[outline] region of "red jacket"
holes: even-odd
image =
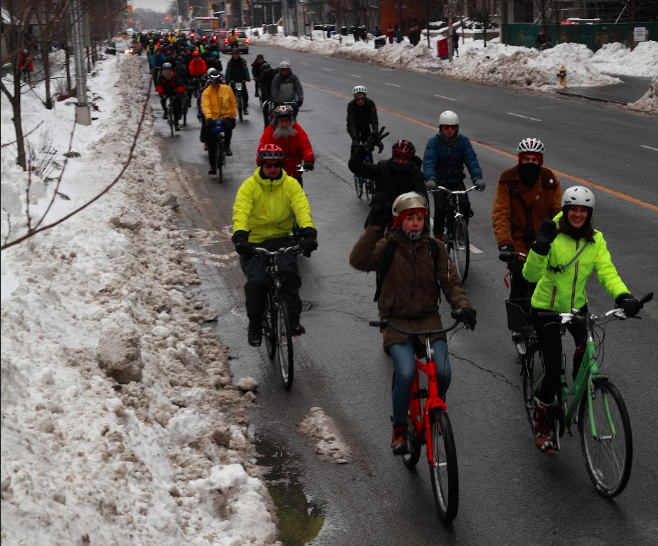
[[[201,76],[205,74],[207,69],[207,66],[204,60],[199,56],[193,58],[189,65],[189,71],[191,76],[196,77]]]
[[[22,68],[21,69],[26,65],[28,70],[31,72],[33,71],[32,55],[23,53],[20,57],[19,60],[19,68]]]
[[[258,149],[267,144],[275,144],[282,148],[285,154],[284,169],[288,175],[297,178],[303,173],[296,172],[298,164],[305,162],[309,162],[313,163],[315,160],[313,151],[307,134],[299,124],[295,123],[291,126],[297,131],[297,135],[293,137],[275,139],[273,136],[274,129],[271,125],[266,128],[261,138]]]

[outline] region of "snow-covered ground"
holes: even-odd
[[[2,252],[2,440],[1,453],[2,543],[7,545],[134,544],[149,546],[275,544],[276,514],[259,468],[252,464],[254,452],[246,414],[256,398],[258,386],[252,378],[232,377],[224,347],[208,325],[217,314],[195,298],[192,286],[200,282],[183,246],[187,235],[174,225],[176,198],[168,193],[152,117],[148,109],[132,162],[116,186],[95,203],[59,225]],[[15,165],[16,149],[11,107],[3,94],[1,108],[2,244],[23,235],[28,217],[34,227],[49,208],[42,226],[54,222],[99,194],[120,173],[142,112],[145,89],[139,90],[143,58],[121,57],[100,62],[88,82],[96,119],[90,127],[74,126],[73,101],[60,102],[50,111],[43,108],[41,87],[23,95],[23,124],[35,166],[52,151],[54,156],[28,175]],[[371,44],[264,37],[251,42],[298,48],[416,70],[440,69],[443,73],[505,84],[523,83],[529,71],[535,70],[532,85],[550,88],[557,65],[566,64],[581,81],[599,85],[611,81],[602,72],[658,76],[657,42],[642,44],[632,53],[610,46],[594,55],[568,43],[546,53],[474,42],[460,46],[461,55],[452,65],[438,60],[426,46],[395,45],[374,50]],[[319,457],[333,463],[349,462],[350,452],[321,408],[312,408],[296,430],[314,438]],[[640,108],[648,111],[657,96],[655,80],[649,93]],[[66,171],[50,206],[61,169]]]

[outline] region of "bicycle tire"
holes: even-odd
[[[238,94],[237,107],[238,111],[239,119],[242,123],[243,119],[243,98],[241,93]]]
[[[181,111],[182,109],[181,115],[183,123],[183,126],[186,127],[187,125],[186,121],[187,119],[188,105],[187,100],[185,97],[182,102],[182,104]]]
[[[217,150],[215,162],[216,162],[216,167],[218,174],[219,183],[222,184],[223,182],[223,169],[225,158],[224,141],[224,137],[220,134],[217,138]]]
[[[170,103],[168,106],[168,123],[170,128],[171,138],[174,138],[174,128],[175,124],[174,117],[173,105]]]
[[[360,177],[354,176],[354,182],[356,193],[358,198],[362,198],[363,192],[363,184]]]
[[[365,179],[364,184],[365,188],[366,200],[369,205],[372,205],[372,201],[374,194],[374,190],[373,183],[370,179]]]
[[[407,453],[403,454],[402,458],[404,465],[408,468],[414,468],[420,459],[421,451],[421,442],[416,432],[410,413],[408,413],[407,420]]]
[[[588,474],[599,493],[606,497],[614,497],[621,493],[626,486],[630,477],[633,455],[632,434],[630,420],[623,398],[615,386],[606,378],[592,380],[592,413],[598,438],[593,437],[587,394],[581,399],[579,410],[579,428],[582,449]]]
[[[263,319],[263,327],[266,347],[268,356],[272,360],[276,356],[277,342],[277,336],[276,332],[277,320],[277,315],[274,304],[272,294],[268,293],[266,306]]]
[[[521,361],[522,369],[521,373],[523,382],[523,388],[524,404],[525,410],[532,433],[534,436],[534,421],[536,409],[535,388],[541,376],[543,368],[540,353],[537,349],[529,348]]]
[[[290,324],[286,301],[279,300],[277,306],[277,361],[282,381],[285,389],[289,390],[292,385],[294,377],[294,358],[293,341],[290,329]]]
[[[443,408],[433,408],[430,412],[430,437],[427,442],[431,442],[434,460],[430,462],[430,473],[434,497],[438,513],[445,523],[450,523],[457,516],[459,491],[457,459],[453,433],[448,416]]]
[[[470,261],[469,235],[468,230],[468,225],[466,221],[463,217],[455,219],[454,228],[454,237],[452,249],[455,266],[462,282],[466,280],[468,273]]]

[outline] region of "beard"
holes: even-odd
[[[297,130],[290,126],[288,127],[276,127],[273,132],[273,137],[276,139],[284,138],[293,137],[297,135]]]

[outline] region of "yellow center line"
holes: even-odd
[[[581,178],[554,169],[550,169],[560,176],[568,178],[579,183],[583,184],[625,200],[639,205],[654,211],[658,212],[658,205],[641,200],[620,192],[605,187]],[[424,122],[385,108],[378,106],[377,109],[383,111],[400,118],[436,131],[436,127]],[[474,144],[499,154],[516,159],[517,156],[494,147],[471,139],[468,139]],[[352,97],[347,95],[305,82],[303,84],[321,91],[347,99],[351,100]]]

